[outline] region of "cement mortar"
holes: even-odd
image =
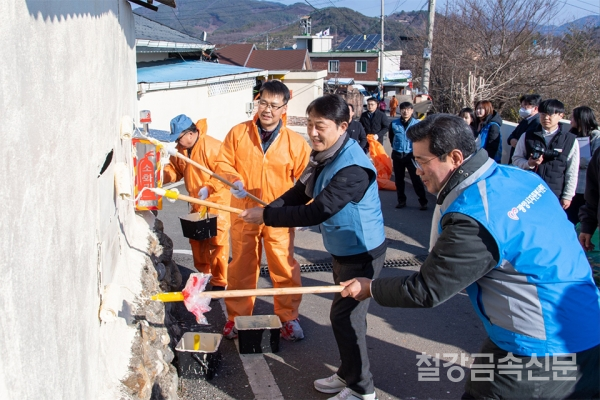
[[[137,329],[132,346],[132,355],[129,366],[129,373],[122,381],[126,393],[130,398],[141,399],[178,399],[177,390],[178,381],[176,368],[171,364],[174,358],[174,339],[181,330],[175,325],[174,331],[169,332],[174,320],[168,313],[171,307],[160,302],[150,300],[151,296],[162,291],[174,291],[180,289],[182,278],[176,264],[172,261],[173,247],[172,240],[163,233],[163,223],[159,220],[154,220],[154,228],[148,238],[148,248],[145,265],[143,266],[141,279],[142,291],[133,311],[133,324],[137,325]]]

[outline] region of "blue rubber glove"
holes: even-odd
[[[206,200],[209,196],[209,192],[207,187],[203,187],[199,190],[198,194],[198,198],[201,200]]]
[[[233,183],[234,188],[233,186],[230,190],[230,191],[235,198],[241,199],[245,198],[248,194],[244,189],[244,185],[242,181],[237,181]]]

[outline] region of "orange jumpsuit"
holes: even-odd
[[[216,286],[226,286],[230,246],[229,241],[230,213],[223,211],[209,210],[210,213],[217,215],[217,236],[201,241],[190,239],[189,241],[191,246],[195,268],[200,272],[212,274],[211,285]],[[171,156],[170,163],[164,169],[164,183],[179,181],[183,177],[187,191],[191,197],[198,198],[198,192],[210,180],[210,175],[178,158]],[[180,153],[211,170],[215,171],[215,162],[222,143],[216,139],[206,135],[207,127],[206,119],[201,119],[196,124],[199,133],[198,140],[191,149],[187,150],[178,145],[177,149]],[[229,188],[218,182],[211,186],[210,195],[206,201],[229,205],[231,197]],[[195,204],[191,204],[191,212],[198,212],[202,206]]]
[[[392,117],[396,116],[396,111],[399,104],[398,100],[394,97],[393,96],[390,100],[389,106],[390,110],[390,116]]]
[[[276,199],[292,187],[303,171],[309,160],[310,148],[303,137],[285,126],[285,114],[280,132],[264,154],[256,122],[258,114],[254,119],[234,126],[224,140],[217,161],[217,173],[232,182],[241,180],[246,191],[268,203]],[[271,278],[274,287],[301,287],[300,268],[298,262],[293,258],[295,229],[291,228],[278,228],[246,223],[236,215],[232,214],[231,240],[232,250],[232,261],[229,266],[228,275],[228,290],[247,289],[256,288],[258,279],[263,244],[265,250]],[[274,296],[274,311],[283,323],[297,318],[301,295]],[[235,316],[247,316],[252,315],[255,297],[240,297],[225,299],[229,320],[233,321]],[[248,198],[238,199],[232,196],[230,206],[242,209],[255,207],[259,205]]]

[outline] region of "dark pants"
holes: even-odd
[[[370,298],[361,302],[349,297],[343,298],[340,293],[335,293],[330,312],[330,319],[340,355],[341,364],[336,374],[346,381],[347,387],[361,394],[369,394],[374,393],[374,386],[367,351],[366,337],[367,323],[366,319]],[[385,253],[374,260],[363,264],[342,264],[333,259],[333,276],[335,284],[358,277],[365,277],[371,279],[378,277],[385,259]]]
[[[426,205],[428,202],[426,197],[426,193],[424,185],[421,179],[416,173],[416,168],[412,161],[413,157],[413,153],[402,153],[394,151],[392,153],[392,157],[398,203],[406,203],[405,187],[405,183],[404,179],[405,175],[405,170],[408,170],[413,187],[421,205]]]
[[[584,194],[577,193],[572,199],[570,206],[565,210],[569,221],[576,225],[579,221],[578,213],[581,206],[585,204]]]
[[[492,380],[472,381],[470,374],[467,381],[462,399],[598,399],[600,395],[600,345],[578,353],[574,353],[574,365],[570,367],[565,364],[566,360],[572,360],[573,358],[560,356],[556,363],[553,356],[549,355],[546,362],[545,355],[537,355],[537,361],[543,366],[529,365],[533,357],[511,355],[520,362],[511,361],[514,366],[521,365],[521,369],[514,368],[502,369],[497,368],[498,363],[506,366],[509,361],[504,360],[500,363],[497,361],[507,357],[509,353],[501,349],[487,337],[479,353],[489,354],[493,357],[490,363],[489,356],[483,357],[476,357],[473,364],[492,364],[496,366],[493,370]],[[514,373],[506,374],[508,370],[521,372],[521,379]],[[480,378],[485,376],[482,369],[476,376]],[[563,380],[559,378],[573,378],[573,380]]]

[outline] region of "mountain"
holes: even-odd
[[[541,33],[544,34],[562,35],[569,32],[569,30],[576,29],[582,29],[590,27],[596,27],[600,26],[600,15],[591,15],[563,24],[559,26],[553,25],[546,25],[538,26],[537,30]]]
[[[299,22],[301,16],[311,15],[312,34],[328,29],[334,37],[334,45],[339,44],[348,35],[380,33],[380,18],[368,17],[351,9],[340,7],[330,7],[316,10],[304,3],[296,3],[288,6],[275,2],[251,0],[230,0],[226,2],[217,2],[213,0],[177,0],[177,9],[159,5],[157,13],[140,7],[133,12],[172,28],[202,39],[203,32],[207,33],[207,41],[216,44],[227,44],[243,42],[255,43],[258,48],[266,48],[268,39],[269,48],[279,48],[292,46],[295,42],[293,36],[302,34]],[[385,31],[386,50],[395,50],[403,48],[402,42],[416,36],[418,31],[425,28],[428,14],[422,10],[417,12],[402,12],[393,14],[386,18]]]
[[[208,0],[177,0],[177,9],[159,4],[157,12],[138,7],[134,12],[172,28],[202,39],[203,33],[207,33],[207,41],[220,45],[246,42],[256,44],[259,49],[271,49],[289,47],[296,43],[293,37],[302,33],[299,23],[301,16],[311,15],[312,34],[328,29],[334,37],[334,47],[349,35],[380,33],[380,18],[366,16],[351,9],[340,7],[321,8],[317,10],[305,3],[297,3],[290,5],[269,1],[247,0],[230,0],[226,1]],[[418,54],[422,51],[427,23],[427,11],[403,11],[386,16],[385,24],[385,50],[403,50],[407,54]],[[538,31],[545,34],[562,35],[572,27],[581,28],[595,24],[600,24],[600,17],[590,15],[560,26],[539,26]]]
[[[245,40],[252,41],[253,36],[293,24],[298,25],[299,18],[310,13],[314,8],[302,3],[298,3],[288,6],[275,2],[248,0],[230,0],[223,2],[212,0],[177,0],[177,9],[159,4],[157,12],[141,8],[133,11],[138,14],[195,37],[202,38],[203,32],[207,33],[207,40],[212,43],[232,43]]]

